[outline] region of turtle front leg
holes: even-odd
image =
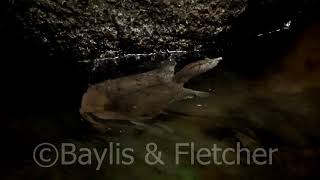
[[[133,117],[122,114],[117,112],[109,111],[104,111],[102,112],[92,113],[96,116],[101,119],[106,120],[112,120],[129,121],[135,121],[148,120],[153,118],[151,117],[145,116],[137,117]]]
[[[213,94],[207,92],[199,91],[185,88],[183,90],[185,95],[184,98],[185,99],[189,99],[194,97],[205,98],[209,97]]]
[[[95,118],[89,113],[82,113],[81,115],[83,119],[90,123],[92,127],[98,131],[98,132],[103,133],[107,133],[105,132],[110,131],[110,127],[108,127],[103,123],[101,123],[95,120]]]
[[[178,83],[179,84],[183,84],[190,80],[192,78],[208,71],[217,66],[218,64],[222,59],[221,57],[213,59],[206,58],[205,60],[197,61],[193,63],[187,65],[174,75],[174,82]]]

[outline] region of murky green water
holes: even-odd
[[[190,82],[187,86],[194,89],[213,92],[212,98],[187,100],[172,104],[165,115],[161,115],[150,122],[146,122],[146,127],[115,126],[121,133],[113,136],[85,131],[82,135],[75,137],[71,135],[55,141],[56,145],[62,142],[74,142],[80,147],[96,148],[101,149],[107,146],[111,142],[119,142],[122,148],[129,147],[135,149],[133,154],[135,161],[131,166],[104,164],[98,172],[95,165],[89,166],[74,165],[70,166],[56,166],[52,168],[41,168],[30,162],[14,171],[10,177],[32,177],[40,179],[89,179],[165,179],[169,180],[178,179],[184,180],[205,179],[272,179],[315,177],[319,175],[316,171],[319,164],[320,154],[320,133],[318,129],[320,125],[320,98],[319,94],[320,86],[320,49],[319,26],[315,26],[304,33],[291,48],[289,53],[280,58],[276,67],[268,67],[265,73],[261,76],[249,79],[227,69],[222,66],[215,70],[199,77]],[[204,166],[197,164],[191,165],[189,156],[183,156],[179,165],[175,165],[175,145],[182,142],[195,143],[195,152],[201,148],[212,148],[213,143],[222,148],[235,147],[236,143],[240,142],[242,147],[253,149],[258,147],[265,148],[278,148],[279,152],[274,155],[272,165],[261,166],[244,164],[238,165],[218,165],[213,163]],[[152,166],[145,163],[146,145],[152,142],[156,143],[158,150],[162,152],[162,159],[166,165],[156,165]],[[233,154],[226,157],[233,159]],[[222,159],[220,154],[217,159]]]

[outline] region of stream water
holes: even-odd
[[[54,115],[44,122],[42,117],[31,117],[32,125],[25,121],[9,125],[16,132],[20,132],[24,136],[21,141],[34,138],[44,140],[58,145],[64,142],[74,143],[79,147],[96,148],[101,150],[111,142],[120,143],[121,148],[129,147],[134,149],[134,163],[128,166],[103,164],[98,172],[96,169],[96,162],[89,166],[83,166],[78,163],[71,165],[57,165],[50,168],[40,168],[29,158],[25,158],[24,164],[15,168],[8,177],[12,179],[24,177],[33,177],[33,179],[113,179],[117,180],[130,179],[165,179],[170,180],[179,179],[183,180],[208,179],[296,179],[308,177],[316,179],[319,175],[318,170],[320,159],[320,133],[318,129],[320,125],[320,98],[319,94],[320,86],[320,25],[314,25],[301,33],[293,41],[286,53],[277,57],[273,64],[268,66],[257,76],[246,76],[240,71],[235,71],[228,67],[227,63],[223,63],[215,69],[192,80],[186,86],[193,89],[214,92],[210,98],[179,101],[170,105],[165,114],[161,115],[147,123],[146,127],[140,128],[125,125],[118,129],[121,133],[117,135],[100,134],[91,129],[89,125],[82,122],[78,116],[71,113],[62,115]],[[182,156],[179,165],[175,164],[176,143],[190,143],[195,142],[195,152],[201,148],[212,148],[213,143],[222,148],[234,147],[238,142],[243,147],[251,149],[258,148],[277,148],[278,152],[273,155],[273,164],[261,166],[243,163],[239,165],[219,165],[212,163],[208,165],[190,164],[190,155]],[[146,145],[151,142],[156,143],[158,150],[162,152],[162,159],[166,164],[149,165],[145,163]],[[41,141],[37,140],[29,145],[31,147]],[[27,153],[20,157],[31,156]],[[232,155],[226,157],[233,159]]]

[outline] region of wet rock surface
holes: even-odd
[[[3,8],[3,25],[5,30],[2,34],[6,39],[4,43],[12,44],[19,51],[15,44],[23,42],[28,45],[22,45],[24,49],[28,46],[38,46],[43,49],[42,53],[49,55],[54,59],[60,58],[64,61],[79,62],[82,70],[90,73],[92,77],[90,81],[96,82],[111,77],[117,77],[156,68],[160,61],[170,58],[185,64],[207,57],[215,57],[230,53],[229,49],[243,48],[248,49],[252,39],[260,38],[291,29],[297,25],[297,20],[301,17],[315,9],[316,1],[312,0],[303,1],[299,0],[261,0],[257,1],[239,0],[216,0],[212,1],[202,0],[158,0],[154,1],[142,0],[123,0],[117,1],[107,0],[9,0]],[[244,41],[249,43],[242,45]],[[62,62],[59,66],[65,66]]]
[[[53,50],[60,50],[67,51],[77,57],[79,60],[109,57],[119,53],[139,53],[172,50],[201,50],[205,46],[214,45],[214,37],[221,32],[230,29],[232,20],[242,14],[247,6],[247,0],[216,0],[212,1],[206,0],[158,0],[154,1],[144,0],[122,0],[118,1],[110,0],[32,0],[17,0],[14,5],[16,12],[17,19],[25,29],[29,31],[31,36],[39,38],[43,43],[48,45]]]

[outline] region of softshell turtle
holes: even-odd
[[[184,88],[183,85],[192,78],[215,67],[222,58],[211,59],[207,58],[187,65],[175,74],[176,61],[167,61],[161,64],[160,68],[147,72],[139,74],[107,80],[96,84],[89,87],[86,93],[83,95],[80,112],[83,118],[92,124],[97,128],[105,128],[101,121],[108,120],[125,120],[133,122],[137,122],[142,120],[151,119],[159,114],[172,102],[188,98],[199,97],[206,97],[210,95],[210,93]]]

